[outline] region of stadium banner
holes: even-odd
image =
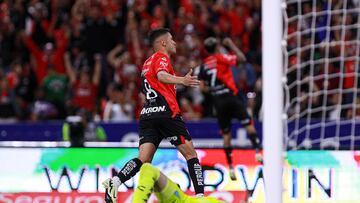
[[[88,193],[70,192],[66,193],[54,192],[46,192],[48,193],[40,192],[34,193],[27,192],[22,193],[0,193],[0,202],[3,203],[104,203],[104,193],[99,192],[93,193]],[[215,191],[213,192],[206,192],[205,195],[208,196],[216,197],[220,199],[229,200],[229,202],[246,203],[246,192],[230,191],[223,191],[221,192]],[[133,190],[128,190],[127,192],[118,192],[118,203],[132,203],[133,194]],[[153,193],[149,198],[148,203],[157,203],[157,199]]]
[[[57,121],[53,121],[51,122],[22,123],[4,124],[0,124],[0,141],[63,141],[62,130],[63,122]],[[100,126],[103,128],[107,136],[107,141],[114,142],[138,141],[138,122],[109,123],[101,123],[92,123],[92,128]],[[192,137],[196,139],[217,139],[221,142],[222,138],[219,133],[220,132],[216,120],[208,120],[207,121],[187,122],[185,123]],[[232,131],[236,135],[242,133],[243,137],[246,139],[245,129],[238,123],[234,123]],[[256,126],[259,132],[261,131],[261,124],[256,121]]]
[[[138,149],[134,148],[0,148],[0,203],[25,202],[59,203],[86,202],[98,202],[104,191],[101,186],[101,182],[114,174],[130,159],[137,156]],[[360,202],[360,151],[287,151],[283,170],[284,202],[301,203],[305,202],[312,203],[322,202],[339,203],[351,203]],[[198,149],[197,152],[204,169],[205,182],[207,194],[221,198],[230,203],[238,203],[247,196],[251,202],[264,202],[264,188],[263,169],[261,165],[254,160],[255,150],[234,150],[233,154],[237,180],[231,182],[225,156],[222,149]],[[187,165],[185,161],[176,149],[166,149],[160,148],[154,156],[153,164],[174,181],[185,191],[193,193],[190,179],[187,173]],[[120,196],[124,198],[121,202],[126,202],[137,182],[138,176],[134,177],[119,188]],[[270,187],[272,183],[267,183]]]
[[[310,149],[320,149],[322,144],[330,149],[360,149],[360,119],[354,120],[342,120],[338,122],[330,121],[323,123],[320,121],[313,121],[312,125],[320,124],[316,128],[312,128],[309,136],[305,131],[299,132],[295,140],[289,139],[293,144],[297,146],[307,143],[311,143],[311,146],[306,146]],[[29,123],[29,122],[9,124],[0,124],[0,141],[63,141],[62,130],[63,122],[56,121],[44,122]],[[187,121],[186,125],[192,138],[198,143],[213,144],[213,146],[222,146],[223,143],[216,120],[204,120],[200,121]],[[138,138],[138,122],[112,123],[100,123],[91,124],[91,129],[98,127],[103,127],[108,142],[137,142]],[[232,128],[233,142],[237,147],[251,147],[251,142],[247,138],[245,129],[237,122],[233,122]],[[308,122],[299,120],[299,123],[294,122],[288,123],[288,132],[291,133],[296,127],[301,128]],[[254,121],[260,142],[262,139],[262,122]],[[334,134],[339,130],[338,137]],[[354,123],[354,128],[351,127]],[[352,140],[348,138],[353,137]],[[323,142],[319,141],[324,140]]]

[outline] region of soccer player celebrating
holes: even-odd
[[[225,203],[225,202],[212,197],[206,197],[194,198],[184,194],[177,184],[172,181],[166,176],[157,168],[148,163],[144,163],[141,167],[139,181],[134,193],[132,203],[146,203],[153,191],[154,191],[159,203]]]
[[[239,50],[230,38],[225,38],[223,41],[223,45],[228,46],[235,55],[224,54],[220,53],[220,46],[216,38],[210,37],[204,41],[205,49],[210,55],[204,61],[200,68],[198,76],[201,81],[203,81],[202,88],[209,90],[213,98],[217,118],[223,138],[224,144],[224,149],[230,170],[230,177],[232,180],[236,180],[236,178],[232,164],[231,128],[231,122],[232,118],[236,118],[240,120],[241,124],[246,127],[247,135],[256,151],[256,158],[259,162],[263,160],[259,151],[260,147],[255,128],[252,119],[248,113],[247,113],[245,104],[237,97],[238,91],[233,78],[231,67],[232,66],[246,61],[244,54]]]
[[[176,77],[169,56],[176,53],[176,45],[168,29],[160,28],[149,32],[149,39],[155,53],[144,62],[141,75],[142,83],[142,91],[145,95],[146,101],[140,114],[139,131],[139,153],[138,157],[128,161],[115,177],[107,179],[103,183],[105,190],[105,201],[115,203],[117,198],[118,187],[137,173],[143,163],[151,163],[154,155],[161,141],[165,138],[178,149],[187,161],[188,169],[194,188],[197,197],[203,196],[204,188],[202,168],[197,157],[197,154],[192,143],[191,138],[180,114],[180,110],[176,98],[176,84],[194,87],[199,86],[200,82],[196,76],[192,76],[192,69],[183,77]]]

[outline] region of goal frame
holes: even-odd
[[[282,118],[283,112],[283,99],[282,80],[283,76],[282,49],[282,32],[283,28],[282,21],[282,0],[262,0],[262,71],[263,81],[262,89],[264,117],[263,122],[263,135],[264,165],[265,197],[267,203],[282,203],[282,199],[283,183],[282,179],[283,155],[283,122]]]

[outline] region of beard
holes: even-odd
[[[176,47],[173,47],[169,49],[169,53],[172,54],[176,54]]]

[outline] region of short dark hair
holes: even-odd
[[[157,38],[167,33],[170,33],[170,30],[167,28],[158,28],[156,29],[155,29],[151,31],[150,30],[149,37],[150,45],[153,46],[153,44]]]
[[[209,38],[205,39],[204,44],[205,50],[210,54],[214,54],[216,50],[217,44],[217,39],[214,37],[207,37]]]

